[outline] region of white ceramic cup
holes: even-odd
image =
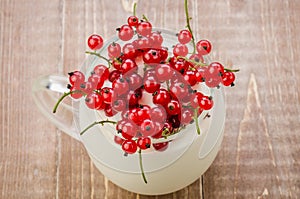
[[[161,152],[149,149],[142,153],[142,160],[145,173],[148,183],[144,183],[142,179],[138,153],[125,156],[120,146],[113,142],[113,138],[116,133],[115,127],[109,124],[102,126],[96,126],[92,128],[82,136],[78,134],[93,122],[106,119],[104,115],[87,108],[85,104],[84,100],[74,100],[70,103],[62,102],[56,115],[52,113],[52,109],[58,98],[58,93],[63,93],[69,90],[65,87],[68,83],[67,77],[54,75],[48,75],[37,79],[33,84],[32,88],[34,100],[44,115],[60,129],[79,141],[82,142],[95,166],[99,169],[101,173],[118,186],[130,191],[141,194],[152,195],[166,194],[176,191],[185,187],[197,180],[208,168],[212,163],[216,156],[222,142],[225,117],[225,109],[224,98],[222,89],[210,89],[203,87],[203,92],[207,92],[213,96],[214,106],[209,112],[210,117],[206,117],[207,112],[203,112],[198,118],[201,131],[200,135],[196,134],[196,129],[194,123],[189,125],[179,133],[174,136],[169,138],[170,142],[168,147],[165,151]],[[95,65],[105,62],[97,57],[90,55],[80,70],[89,75]],[[171,48],[176,42],[176,34],[170,31],[164,30],[160,30],[164,38],[164,46]],[[120,42],[117,37],[113,37],[112,39],[108,40],[99,52],[104,56],[108,56],[105,51],[108,45],[113,42]],[[163,138],[155,142],[162,142],[167,141]]]

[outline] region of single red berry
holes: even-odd
[[[136,152],[137,150],[137,145],[135,141],[130,139],[129,140],[125,140],[122,144],[122,148],[124,152],[128,154],[132,154]]]
[[[143,121],[142,122],[140,126],[140,129],[143,137],[151,136],[155,134],[156,134],[156,130],[155,125],[153,121],[149,119],[147,119]]]
[[[156,65],[161,62],[161,57],[159,51],[155,49],[151,49],[143,53],[143,59],[144,63],[145,63],[149,65]]]
[[[140,137],[142,138],[138,138],[137,143],[137,145],[140,149],[145,150],[151,147],[151,139],[148,137]]]
[[[178,41],[182,44],[186,44],[190,42],[192,38],[192,33],[191,35],[190,31],[186,30],[181,30],[178,34]]]
[[[128,59],[133,59],[135,58],[137,53],[136,50],[135,46],[131,43],[127,43],[123,46],[122,50],[123,54],[123,58]]]
[[[138,25],[139,21],[138,22],[138,17],[134,16],[129,16],[131,17],[128,17],[127,21],[129,26],[133,26],[136,27]]]
[[[185,57],[188,53],[188,49],[186,45],[184,44],[178,43],[180,44],[176,44],[173,49],[173,52],[174,56],[177,56],[175,57],[180,56]]]
[[[111,117],[115,115],[116,113],[117,115],[117,111],[116,111],[112,108],[111,104],[105,104],[104,111],[104,112],[107,117]]]
[[[190,103],[193,108],[198,108],[201,100],[204,95],[200,92],[197,92],[192,94]]]
[[[161,61],[163,62],[167,60],[168,56],[168,49],[166,47],[162,47],[158,49],[161,57]]]
[[[112,83],[112,88],[117,95],[119,96],[124,94],[128,92],[129,91],[129,87],[128,82],[123,78],[121,77],[117,79]]]
[[[199,104],[200,108],[205,109],[203,110],[208,110],[212,108],[213,106],[213,99],[212,101],[211,97],[205,96],[203,96],[200,101]]]
[[[179,115],[181,111],[181,108],[180,103],[176,100],[171,100],[166,106],[166,110],[169,115]]]
[[[212,47],[210,42],[207,40],[201,40],[197,42],[196,47],[198,54],[202,55],[206,55],[210,53]]]
[[[152,47],[157,49],[161,48],[161,46],[163,42],[163,38],[160,32],[152,32],[150,36],[148,36],[152,39],[153,43]]]
[[[92,74],[88,79],[88,82],[91,82],[93,86],[97,90],[101,89],[102,85],[103,87],[104,82],[105,81],[101,78],[102,77],[96,74]]]
[[[89,94],[88,94],[85,99],[85,102],[88,108],[89,107],[91,109],[98,109],[102,106],[103,100],[102,96],[100,94],[93,92]]]
[[[127,41],[131,39],[133,37],[134,33],[134,31],[131,26],[124,24],[126,25],[122,25],[121,28],[117,29],[118,30],[118,34],[119,38],[123,41]]]
[[[156,107],[151,108],[149,112],[150,118],[152,120],[160,123],[164,123],[165,122],[167,118],[167,114],[165,110],[162,106],[159,105]]]
[[[114,70],[110,72],[109,75],[108,80],[111,82],[113,82],[121,76],[121,72],[118,70]]]
[[[147,91],[149,93],[153,93],[159,89],[160,88],[160,84],[154,76],[151,77],[150,75],[149,77],[145,78],[143,82],[144,87],[145,91]]]
[[[133,74],[126,75],[124,76],[127,81],[128,81],[129,87],[130,89],[134,90],[142,86],[143,82],[143,80],[141,76],[137,73],[131,73]]]
[[[120,44],[114,42],[110,44],[107,49],[109,57],[112,58],[116,58],[120,56],[121,54],[121,48]]]
[[[180,100],[184,98],[188,93],[189,92],[188,87],[188,85],[180,81],[181,82],[175,82],[170,85],[170,91],[176,99],[180,99]]]
[[[73,86],[69,85],[68,88],[69,88],[71,93],[71,97],[74,99],[78,99],[82,97],[83,96],[83,92],[81,90],[79,86]]]
[[[100,64],[96,66],[95,65],[93,72],[94,70],[94,73],[100,76],[103,81],[107,80],[109,76],[109,69],[104,65]]]
[[[152,24],[150,22],[146,21],[141,21],[143,22],[140,22],[136,28],[137,33],[143,36],[147,36],[151,34],[152,30]]]
[[[134,123],[129,120],[127,120],[127,122],[123,124],[121,129],[118,131],[121,132],[123,138],[127,139],[131,139],[136,136],[137,132],[137,127]]]
[[[115,100],[112,104],[113,104],[112,107],[115,111],[120,112],[124,111],[126,108],[126,104],[125,100],[121,99],[117,99],[119,100]]]
[[[166,150],[168,147],[169,142],[161,142],[159,143],[153,143],[152,146],[153,146],[155,150],[160,151],[161,151],[161,152]]]
[[[130,59],[125,59],[122,63],[121,68],[122,72],[121,70],[122,74],[131,73],[135,72],[137,68],[137,64],[135,63],[136,62]]]
[[[155,75],[158,81],[163,82],[168,80],[171,79],[172,75],[173,75],[174,71],[168,64],[160,64],[155,67]]]
[[[76,71],[68,73],[69,77],[69,81],[72,86],[78,86],[85,81],[85,75],[80,71]]]
[[[229,86],[229,85],[233,86],[235,84],[233,83],[235,79],[235,74],[233,72],[229,71],[228,71],[224,73],[222,77],[222,82],[224,86]]]
[[[190,86],[194,86],[197,82],[196,71],[192,70],[187,70],[183,77],[186,82],[188,82]]]
[[[111,104],[112,100],[113,91],[112,89],[108,87],[105,87],[101,89],[101,94],[103,97],[103,102],[107,104]]]
[[[192,110],[189,108],[183,108],[182,113],[181,119],[181,123],[184,125],[186,125],[190,124],[193,120],[193,114],[194,116],[193,110]]]
[[[166,89],[162,88],[153,93],[153,98],[152,100],[154,104],[160,105],[164,106],[171,101],[171,97],[170,93]]]
[[[96,50],[100,49],[103,45],[103,41],[102,37],[96,34],[92,34],[88,39],[88,45],[91,50]]]

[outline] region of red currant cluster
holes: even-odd
[[[210,110],[214,104],[211,96],[207,96],[197,90],[199,84],[204,83],[209,87],[219,87],[221,83],[226,86],[232,85],[236,75],[230,70],[224,68],[222,64],[215,62],[208,64],[204,62],[203,56],[209,54],[211,50],[211,43],[206,40],[200,40],[195,44],[196,50],[187,58],[189,51],[187,44],[193,40],[193,36],[189,30],[182,30],[177,34],[178,42],[173,48],[173,54],[168,52],[167,48],[163,46],[164,39],[160,31],[152,31],[152,24],[148,21],[140,20],[135,16],[130,16],[127,23],[118,28],[118,36],[121,41],[128,41],[122,46],[116,42],[111,43],[107,48],[109,59],[102,56],[95,51],[90,53],[108,61],[108,66],[101,64],[95,66],[92,73],[87,79],[81,71],[76,71],[69,73],[69,83],[70,94],[75,100],[84,96],[87,107],[104,112],[108,118],[120,113],[122,119],[117,122],[116,129],[119,134],[115,136],[115,142],[121,145],[125,152],[131,154],[136,152],[138,148],[142,150],[150,148],[152,139],[157,139],[178,133],[180,129],[196,120],[203,110]],[[103,40],[101,36],[95,34],[88,37],[88,45],[91,50],[101,49],[103,45]],[[168,142],[152,143],[153,147],[158,150],[163,150],[167,148]],[[143,103],[143,96],[151,97],[152,101],[148,104]],[[110,82],[109,86],[104,86],[106,82]],[[143,70],[139,70],[142,66]]]
[[[69,86],[70,92],[63,96],[71,95],[73,99],[85,98],[85,103],[88,108],[103,112],[108,118],[119,114],[122,118],[116,122],[108,120],[94,123],[98,124],[109,123],[116,124],[116,133],[114,141],[121,146],[125,154],[132,154],[138,151],[145,150],[151,147],[159,151],[163,151],[168,147],[169,141],[157,142],[153,140],[167,137],[177,133],[186,126],[194,122],[200,135],[198,117],[204,111],[210,110],[214,105],[212,96],[205,95],[200,89],[205,85],[210,88],[218,88],[222,85],[227,86],[234,86],[235,74],[236,70],[228,69],[218,62],[206,63],[203,57],[210,53],[212,47],[210,42],[206,40],[195,41],[187,19],[188,29],[181,30],[177,35],[178,44],[174,44],[172,51],[165,46],[163,33],[152,29],[152,25],[144,15],[141,20],[135,15],[129,17],[126,24],[117,29],[118,39],[107,46],[107,58],[96,51],[103,47],[103,40],[101,36],[94,34],[88,38],[88,46],[92,51],[88,53],[105,60],[107,64],[97,64],[87,78],[80,70],[69,73]],[[193,43],[193,49],[186,44]],[[92,124],[80,134],[83,134]]]

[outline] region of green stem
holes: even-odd
[[[134,3],[133,10],[133,16],[136,16],[136,11],[137,3]]]
[[[81,135],[82,135],[88,130],[94,126],[99,124],[104,125],[106,123],[116,124],[118,122],[108,120],[104,120],[102,121],[97,121],[91,124],[83,130],[80,134]]]
[[[84,93],[82,91],[78,90],[73,90],[75,91],[71,91],[63,94],[58,100],[55,105],[53,109],[53,113],[56,113],[57,109],[59,105],[65,97],[66,97],[72,94],[77,93]]]
[[[143,13],[142,18],[143,19],[148,22],[149,21],[147,17],[146,17]]]
[[[234,69],[224,68],[225,71],[235,72],[239,72],[241,70],[239,69]]]
[[[142,155],[141,150],[140,148],[138,152],[139,154],[139,163],[142,176],[145,183],[147,184],[147,180],[144,172],[142,160]]]
[[[196,47],[194,36],[190,25],[190,21],[191,17],[189,17],[188,8],[188,0],[185,0],[185,5],[184,3],[185,9],[186,21],[187,25],[186,26],[190,32],[192,36],[193,50],[193,54],[195,53]]]
[[[198,108],[197,108],[195,109],[194,110],[194,117],[196,128],[198,135],[202,134],[201,133],[198,121]]]
[[[110,60],[96,52],[87,51],[84,53],[97,56],[100,58],[104,59],[106,62],[107,60],[107,62],[110,68],[111,64]]]

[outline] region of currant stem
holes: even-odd
[[[98,56],[98,57],[104,59],[108,64],[110,68],[111,64],[110,60],[103,56],[98,53],[89,51],[84,52],[87,54]]]
[[[58,100],[55,105],[52,112],[55,113],[56,113],[57,109],[59,105],[65,97],[66,97],[72,94],[77,93],[83,93],[83,92],[79,90],[75,90],[73,91],[67,92],[62,95]]]
[[[239,69],[234,69],[224,68],[225,71],[234,72],[239,72],[241,70]]]
[[[81,135],[82,135],[88,130],[94,126],[99,124],[104,125],[106,123],[116,124],[118,122],[108,120],[104,120],[102,121],[97,121],[91,124],[84,129],[80,134]]]
[[[147,184],[147,180],[144,172],[142,160],[142,155],[141,150],[140,148],[138,152],[139,154],[139,163],[142,176],[145,183]]]
[[[136,11],[137,3],[135,2],[133,6],[133,16],[136,16]]]
[[[149,21],[147,17],[146,17],[143,13],[142,18],[143,19],[148,22]]]
[[[194,119],[196,127],[196,129],[199,136],[201,133],[198,121],[198,108],[194,109]]]
[[[196,47],[194,36],[191,28],[190,23],[191,17],[189,17],[188,8],[188,0],[185,0],[185,6],[184,4],[185,9],[186,21],[187,25],[186,26],[191,34],[192,36],[193,50],[193,54],[195,53]]]

